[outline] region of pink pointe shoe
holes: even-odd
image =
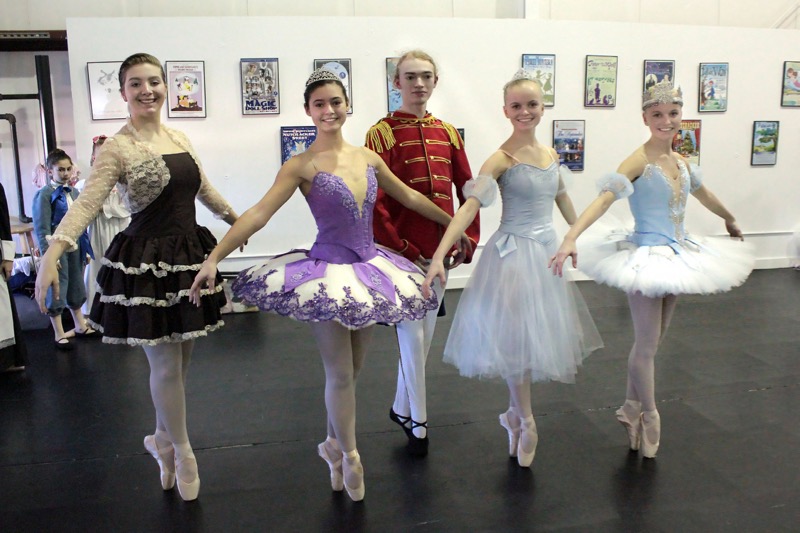
[[[171,444],[164,448],[159,448],[154,435],[147,435],[144,439],[144,447],[159,464],[161,484],[164,491],[172,489],[175,484],[176,476],[174,466],[175,465],[174,450]]]
[[[520,423],[519,418],[513,410],[510,407],[507,411],[499,415],[500,425],[507,430],[508,434],[509,450],[509,457],[517,457],[517,453],[520,434]],[[516,426],[512,422],[516,422]]]
[[[343,481],[344,487],[351,499],[356,502],[364,499],[365,493],[364,472],[357,449],[352,451],[344,453],[344,460],[342,464],[343,470]],[[355,482],[352,486],[348,484],[348,479]]]
[[[344,490],[343,469],[342,464],[343,454],[336,440],[329,437],[326,440],[318,445],[318,454],[329,465],[332,490],[338,492]]]
[[[626,400],[624,404],[616,412],[616,418],[626,429],[629,439],[630,449],[636,451],[640,449],[641,437],[640,429],[641,425],[641,402],[632,400]]]
[[[534,458],[538,441],[538,436],[537,429],[532,415],[526,418],[521,420],[520,434],[517,452],[517,458],[519,466],[527,468],[531,465]]]
[[[641,418],[642,424],[641,428],[642,442],[642,455],[646,458],[655,458],[660,442],[660,432],[661,428],[660,421],[660,415],[656,409],[651,411],[643,411]]]
[[[177,474],[176,478],[179,494],[184,501],[191,501],[196,500],[199,494],[200,486],[200,481],[199,474],[195,473],[194,479],[190,482],[184,481],[181,476],[181,472],[183,469],[193,467],[194,471],[197,472],[197,465],[195,456],[182,457],[179,461],[176,457],[176,468]]]

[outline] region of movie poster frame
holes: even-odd
[[[279,61],[278,57],[264,57],[260,58],[241,58],[239,63],[240,83],[241,91],[240,95],[242,111],[242,116],[252,116],[275,115],[280,114],[280,84]],[[275,109],[257,110],[247,110],[247,99],[245,94],[247,73],[244,66],[252,63],[257,63],[261,68],[271,68],[273,75],[273,96],[275,103]],[[265,67],[261,63],[268,63]]]
[[[725,62],[703,62],[699,64],[698,75],[698,112],[707,113],[721,113],[727,111],[728,106],[729,84],[729,63]],[[715,91],[719,91],[721,94],[720,98],[716,98],[717,101],[724,100],[724,105],[717,109],[704,109],[703,105],[706,100],[705,81],[710,74],[704,73],[704,68],[709,68],[711,67],[724,68],[724,74],[713,74],[714,78],[712,81],[717,80]],[[719,80],[724,80],[724,85],[720,88]]]
[[[768,166],[775,165],[777,161],[780,134],[779,127],[780,121],[774,120],[760,120],[753,122],[753,128],[751,142],[751,166]],[[756,155],[765,153],[756,151],[756,139],[760,124],[769,124],[774,125],[775,132],[774,149],[771,153],[773,154],[770,158],[765,161],[756,161]]]
[[[541,68],[542,74],[546,76],[549,73],[551,86],[550,94],[545,90],[546,82],[538,77],[534,78],[541,84],[544,103],[544,107],[554,107],[555,103],[556,85],[556,54],[521,54],[521,68],[529,72],[532,72],[531,68]],[[531,63],[540,61],[544,63],[533,66]]]
[[[336,59],[313,59],[314,70],[318,69],[329,63],[337,63],[346,73],[346,83],[343,81],[349,102],[347,114],[352,116],[353,112],[353,99],[352,66],[352,60],[349,58],[340,58]],[[341,77],[340,69],[336,68],[328,69]]]
[[[402,107],[402,96],[399,89],[394,86],[394,76],[400,57],[387,57],[385,61],[386,69],[387,93],[387,110],[390,113]],[[392,105],[394,101],[396,105]]]
[[[127,104],[123,99],[119,88],[118,74],[122,61],[105,61],[101,62],[87,62],[87,69],[86,69],[91,116],[92,120],[113,120],[126,119],[129,114]],[[105,106],[113,101],[116,105],[112,111],[105,111]],[[101,83],[101,79],[108,80],[108,89],[105,83]],[[114,69],[110,73],[104,69]]]
[[[794,94],[787,94],[787,85],[788,71],[791,67],[795,72],[800,72],[800,61],[784,61],[783,66],[783,76],[781,86],[781,107],[800,107],[800,90],[796,90]]]
[[[314,140],[316,136],[316,127],[304,125],[302,126],[280,126],[280,149],[281,165],[285,164],[293,155],[297,155],[302,152],[292,154],[290,144],[292,141],[301,140],[306,144],[306,150]]]
[[[582,172],[585,168],[586,130],[586,121],[582,119],[568,120],[557,119],[552,122],[552,139],[553,147],[559,156],[559,164],[564,165],[570,170],[574,172]],[[564,137],[564,139],[575,139],[580,142],[579,147],[574,149],[566,148],[559,141],[561,138],[558,133],[568,131],[573,128],[579,132],[579,136]],[[580,154],[580,161],[567,161],[567,157],[571,154]]]
[[[205,62],[202,60],[167,60],[164,67],[167,78],[166,82],[167,88],[167,114],[168,118],[206,118],[207,114],[208,102],[206,96],[206,85]],[[194,80],[199,88],[190,94],[200,94],[202,98],[202,107],[198,110],[181,111],[172,107],[172,98],[179,94],[177,87],[173,87],[173,75],[185,69],[196,73],[198,77]]]
[[[702,119],[682,119],[680,128],[673,138],[673,151],[677,152],[691,164],[699,165],[702,151]],[[681,149],[684,136],[687,131],[693,132],[694,146],[696,150],[692,153],[687,153]],[[680,136],[678,143],[674,138]]]
[[[616,107],[616,99],[618,80],[619,59],[618,56],[604,55],[585,55],[585,62],[584,91],[584,107],[589,108],[612,108]],[[593,82],[594,77],[598,74],[604,73],[595,68],[590,71],[590,61],[595,60],[602,60],[613,60],[614,67],[612,76],[609,81],[613,88],[613,101],[610,103],[597,105],[589,103],[589,99],[590,87]],[[590,89],[594,92],[596,89]],[[598,85],[597,90],[600,90]]]
[[[642,91],[643,92],[647,91],[647,77],[651,74],[657,76],[657,72],[654,72],[655,68],[668,66],[669,82],[674,85],[675,77],[675,60],[658,60],[644,59],[643,64]],[[661,80],[656,77],[655,83],[659,83],[663,82],[663,72]],[[659,68],[658,73],[662,70]]]

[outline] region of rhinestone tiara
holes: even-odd
[[[683,105],[682,91],[680,87],[675,88],[671,83],[662,81],[650,87],[643,94],[642,101],[642,108],[643,110],[651,106],[665,103]]]
[[[321,81],[342,81],[335,73],[330,70],[323,67],[315,70],[309,77],[306,83],[306,88],[313,83]]]

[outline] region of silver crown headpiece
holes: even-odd
[[[530,71],[523,68],[519,68],[515,73],[509,81],[505,84],[503,88],[504,92],[510,86],[516,82],[522,80],[532,81],[536,83],[540,83]]]
[[[674,104],[683,105],[682,91],[680,87],[675,88],[672,83],[663,81],[653,85],[643,93],[642,101],[642,109],[644,110],[654,105],[661,104]]]
[[[337,81],[341,82],[341,79],[335,73],[328,69],[323,67],[317,69],[311,74],[306,83],[306,88],[313,83],[321,81]]]

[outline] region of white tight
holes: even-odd
[[[638,293],[628,294],[628,298],[634,329],[635,340],[628,359],[628,377],[626,399],[642,402],[642,411],[651,411],[656,409],[655,396],[654,369],[654,360],[659,345],[666,333],[677,302],[677,297],[673,295],[657,298],[648,297]]]
[[[506,379],[510,394],[509,401],[509,407],[513,409],[516,415],[521,419],[525,419],[532,415],[531,392],[531,383],[530,376],[527,372],[522,378],[518,377],[510,377]]]
[[[363,365],[367,349],[372,336],[373,327],[356,330],[350,330],[333,321],[311,324],[322,359],[326,377],[325,400],[328,417],[328,435],[338,440],[344,453],[356,450],[355,424],[356,420],[356,400],[355,395],[356,379]]]
[[[189,442],[186,424],[186,416],[185,385],[194,344],[193,340],[177,343],[165,343],[152,346],[143,346],[150,366],[150,388],[152,400],[156,411],[156,429],[162,431],[166,431],[172,443],[180,445]]]

